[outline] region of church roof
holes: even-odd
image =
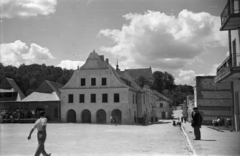
[[[100,69],[108,69],[108,64],[103,60],[99,56],[94,50],[93,52],[91,52],[85,63],[80,69],[83,70]]]
[[[136,80],[137,78],[138,80],[140,76],[142,76],[147,79],[153,79],[153,75],[152,73],[151,66],[150,68],[146,68],[132,69],[126,69],[126,71]]]

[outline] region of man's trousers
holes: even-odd
[[[38,146],[36,152],[35,151],[35,156],[39,156],[41,153],[45,156],[47,156],[47,154],[45,150],[44,143],[46,139],[46,132],[38,131],[37,136],[38,142]]]
[[[200,128],[199,126],[195,126],[194,128],[194,132],[195,138],[196,140],[200,140],[201,139],[201,135]]]

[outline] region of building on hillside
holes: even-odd
[[[146,122],[150,121],[153,116],[153,108],[155,104],[155,94],[147,85],[141,86],[141,82],[137,80],[139,76],[135,76],[137,75],[134,70],[127,70],[121,71],[117,64],[116,70],[110,65],[108,59],[104,60],[104,55],[98,55],[95,51],[91,52],[84,65],[77,69],[66,85],[61,88],[61,118],[62,122],[94,123],[110,123],[110,117],[113,116],[118,118],[118,123],[125,124],[133,124],[139,122],[136,120],[144,115],[148,116]],[[151,68],[144,68],[143,71],[148,70],[151,75]],[[147,80],[151,80],[151,77],[147,77]],[[142,74],[143,77],[150,76]]]
[[[220,30],[223,31],[228,31],[229,56],[221,63],[217,69],[217,74],[215,78],[215,83],[227,82],[231,83],[232,92],[233,96],[233,102],[234,128],[236,131],[240,131],[240,0],[228,0],[226,5],[222,12],[221,17],[221,26]]]
[[[5,78],[1,84],[0,85],[0,101],[21,101],[24,97],[25,99],[25,96],[21,90],[18,86],[13,79],[9,78]]]
[[[172,105],[173,103],[171,99],[156,91],[155,93],[156,95],[156,114],[157,120],[160,119],[170,119],[172,116]]]
[[[214,76],[198,76],[194,79],[196,80],[195,95],[194,99],[196,99],[196,105],[198,108],[203,117],[203,124],[212,124],[212,119],[216,117],[230,118],[232,121],[232,109],[233,111],[232,99],[231,84],[229,83],[215,83],[214,78]]]

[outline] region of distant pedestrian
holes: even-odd
[[[193,108],[194,111],[192,113],[192,120],[193,118],[191,126],[194,128],[194,132],[195,138],[194,140],[201,140],[201,134],[200,130],[202,122],[202,117],[200,113],[198,112],[198,108],[196,107]]]
[[[32,113],[32,117],[35,118],[36,116],[35,115],[35,111],[33,110],[30,112]]]
[[[114,120],[112,116],[110,116],[110,124],[112,125],[114,122]]]
[[[114,120],[115,125],[117,125],[118,121],[117,115],[116,117],[115,115]]]
[[[47,118],[45,118],[45,113],[44,111],[40,111],[39,113],[40,117],[35,123],[29,134],[28,139],[29,141],[31,138],[31,136],[34,130],[37,128],[38,131],[37,136],[38,142],[38,146],[34,156],[38,156],[42,153],[45,156],[49,156],[52,154],[47,154],[45,150],[44,143],[46,139],[47,134],[46,131],[47,122]]]
[[[186,124],[187,117],[184,117],[184,121]]]

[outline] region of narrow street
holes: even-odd
[[[85,124],[48,124],[47,131],[47,138],[45,146],[47,152],[49,152],[56,156],[93,155],[139,155],[143,156],[152,155],[190,155],[192,154],[187,145],[186,139],[179,126],[174,127],[171,120],[166,120],[157,124],[147,126],[125,125],[107,125]],[[36,132],[34,132],[30,141],[27,140],[27,136],[32,126],[31,124],[1,124],[1,155],[7,156],[24,155],[33,155],[36,149],[37,145]]]

